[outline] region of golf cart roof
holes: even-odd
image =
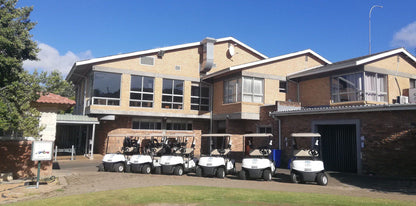
[[[202,134],[201,137],[228,137],[232,135],[230,134],[223,134],[217,133],[215,134]]]
[[[291,135],[292,137],[303,138],[301,137],[307,138],[320,137],[322,136],[318,133],[292,133]]]
[[[273,136],[273,134],[267,133],[253,133],[251,134],[244,134],[243,137],[269,137]]]
[[[170,134],[160,135],[158,136],[171,137],[193,137],[196,135],[192,134],[183,134],[179,133],[177,134]]]

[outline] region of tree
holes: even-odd
[[[29,16],[34,7],[29,7],[15,8],[16,6],[17,0],[0,0],[0,89],[11,82],[19,80],[19,73],[23,72],[22,64],[24,60],[37,60],[36,55],[38,51],[37,44],[32,39],[31,41],[32,35],[28,32],[33,29],[36,23],[30,21]]]
[[[40,83],[41,83],[42,91],[45,93],[52,93],[57,94],[61,96],[70,98],[74,98],[75,94],[74,88],[72,84],[63,79],[62,75],[61,74],[58,70],[54,70],[48,74],[47,72],[41,72],[40,74],[36,71],[32,74],[38,78]]]
[[[30,103],[36,101],[39,97],[40,88],[39,83],[33,76],[24,71],[22,66],[24,60],[37,60],[36,55],[38,51],[37,44],[31,38],[30,30],[33,29],[36,23],[30,21],[29,16],[33,8],[29,7],[16,8],[17,0],[0,0],[0,133],[17,137],[22,135],[25,136],[38,136],[39,130],[39,113],[36,109],[31,107]]]
[[[0,128],[8,135],[16,137],[23,136],[32,136],[37,137],[41,128],[39,128],[39,122],[40,112],[31,106],[31,102],[39,98],[39,91],[41,90],[39,82],[34,76],[25,71],[24,71],[18,75],[19,81],[12,82],[1,89],[0,94],[1,99],[0,106]]]

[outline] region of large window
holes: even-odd
[[[178,120],[174,121],[170,121],[168,120],[166,124],[166,130],[192,130],[192,122],[190,121],[182,121]]]
[[[382,74],[370,73],[362,73],[358,73],[336,76],[332,77],[331,94],[331,98],[333,102],[361,101],[363,100],[372,101],[387,102],[387,76]]]
[[[209,87],[207,86],[197,84],[193,84],[191,90],[191,110],[198,110],[205,111],[209,111],[209,97],[210,99],[209,91]]]
[[[184,82],[185,81],[181,80],[163,79],[162,106],[162,108],[171,109],[183,109],[183,94]]]
[[[243,102],[247,102],[262,103],[263,101],[263,79],[251,77],[243,77]]]
[[[94,72],[93,83],[93,90],[92,103],[95,105],[120,105],[120,92],[121,74],[110,73],[102,72]]]
[[[364,81],[365,89],[365,100],[370,101],[387,102],[387,75],[372,73],[367,73],[366,71],[365,76],[365,83]]]
[[[238,78],[239,79],[224,80],[224,103],[233,103],[242,101],[245,102],[263,103],[264,89],[263,85],[264,80],[259,78],[249,77],[242,77],[242,79]]]
[[[133,129],[150,130],[161,130],[162,125],[160,120],[144,119],[133,119],[132,127]]]
[[[231,80],[225,80],[224,83],[224,103],[233,103],[241,101],[241,79],[233,79]]]
[[[131,78],[130,99],[130,106],[133,107],[151,107],[153,106],[154,86],[154,78],[141,76],[132,75]]]

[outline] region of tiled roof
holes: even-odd
[[[35,102],[40,103],[58,104],[63,104],[74,105],[77,103],[73,100],[71,100],[65,97],[51,93],[49,93],[45,95],[41,95],[39,99]]]

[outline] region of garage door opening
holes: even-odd
[[[317,125],[317,132],[321,134],[322,138],[322,157],[324,161],[325,169],[331,171],[348,172],[357,173],[357,143],[356,124],[337,124],[335,125]]]

